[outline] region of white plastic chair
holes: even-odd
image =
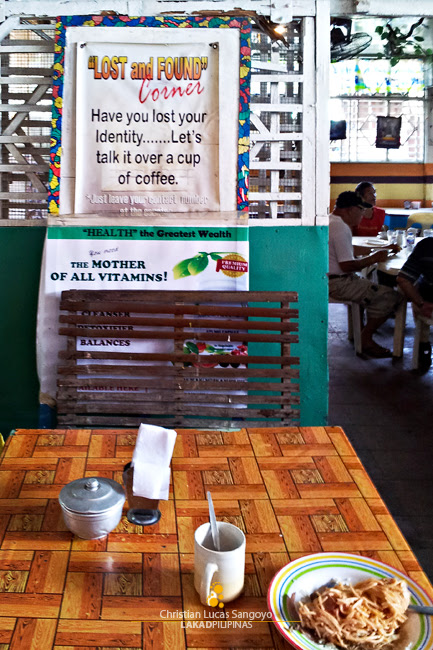
[[[359,304],[354,302],[338,300],[329,297],[329,303],[343,304],[347,305],[348,327],[348,339],[354,341],[355,353],[360,354],[362,353],[361,331],[362,327],[361,308]]]

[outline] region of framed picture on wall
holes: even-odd
[[[376,148],[390,148],[394,149],[399,148],[401,143],[400,138],[402,117],[378,116],[377,119]]]
[[[347,124],[346,120],[330,120],[330,140],[339,140],[346,139]]]

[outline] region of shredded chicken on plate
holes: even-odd
[[[377,650],[397,639],[399,627],[408,619],[405,613],[410,601],[410,596],[405,582],[394,579],[369,579],[353,585],[338,584],[318,591],[311,601],[298,603],[298,613],[302,627],[311,630],[320,640],[331,643],[345,649],[354,648],[364,648],[368,650]]]

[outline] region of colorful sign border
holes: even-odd
[[[110,26],[178,28],[235,28],[240,30],[239,107],[237,197],[237,211],[242,212],[248,211],[250,106],[251,44],[251,20],[243,16],[200,16],[178,17],[165,16],[155,17],[145,17],[109,16],[62,16],[57,19],[55,39],[55,50],[53,88],[53,105],[50,162],[48,204],[49,213],[53,215],[59,214],[59,200],[61,156],[62,112],[63,102],[65,49],[67,28],[73,26]]]

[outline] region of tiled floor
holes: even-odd
[[[433,582],[433,365],[424,376],[416,376],[410,369],[414,327],[410,308],[408,314],[403,360],[363,360],[355,355],[352,344],[347,340],[347,314],[345,305],[331,304],[329,308],[329,332],[328,349],[330,380],[329,405],[329,424],[342,426],[355,448],[369,474],[430,579]],[[392,349],[393,320],[383,325],[376,337],[377,342]]]

